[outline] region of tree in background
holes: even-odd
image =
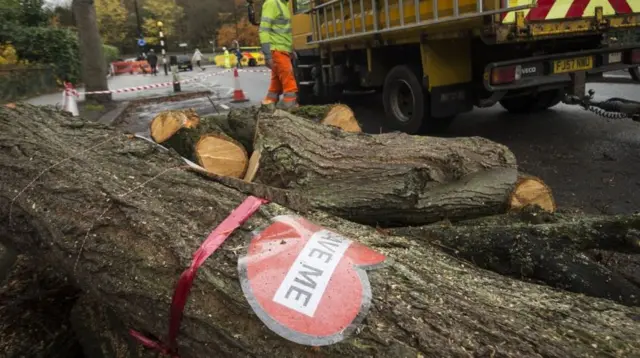
[[[104,42],[116,46],[120,45],[125,41],[127,34],[127,21],[129,16],[128,12],[123,3],[122,0],[95,0],[95,7],[97,18],[97,22],[100,33]]]
[[[176,32],[177,23],[183,19],[184,13],[183,8],[173,1],[161,0],[145,0],[145,1],[142,7],[144,16],[144,21],[142,26],[145,39],[150,44],[159,44],[159,39],[158,35],[159,31],[157,24],[158,21],[163,21],[165,36],[170,36],[175,34]]]
[[[100,34],[98,28],[96,11],[92,0],[73,0],[72,7],[78,30],[82,70],[82,76],[85,87],[88,92],[95,91],[103,91],[108,90],[108,85],[106,76],[107,72]],[[87,99],[102,102],[110,101],[112,99],[111,94],[101,94],[99,95],[87,95]]]
[[[11,24],[18,24],[22,26],[34,27],[47,26],[50,18],[50,12],[44,8],[44,4],[43,0],[0,0],[1,26],[11,26]]]
[[[44,9],[44,0],[20,0],[21,8],[22,11],[20,23],[24,26],[28,26],[35,27],[45,26],[49,25],[49,21],[51,13],[48,9]]]
[[[185,40],[193,47],[200,46],[201,50],[209,47],[209,41],[215,38],[216,31],[220,28],[222,22],[218,15],[223,12],[231,12],[233,8],[233,2],[229,1],[191,0],[177,0],[179,5],[184,8],[184,20],[178,23],[182,26],[178,26],[176,35]]]
[[[236,23],[228,23],[222,26],[218,32],[217,41],[218,46],[222,47],[223,46],[230,47],[234,39],[237,39],[241,46],[259,46],[258,27],[251,24],[246,17],[242,17],[237,24],[237,38],[236,35]]]

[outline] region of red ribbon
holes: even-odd
[[[170,310],[169,328],[166,343],[148,338],[141,333],[134,330],[130,330],[130,334],[139,341],[142,345],[155,350],[165,355],[176,357],[180,357],[177,353],[177,338],[179,331],[185,305],[198,269],[206,260],[210,255],[218,249],[231,233],[244,223],[249,218],[255,213],[260,206],[269,202],[266,200],[252,196],[248,196],[242,204],[232,211],[230,215],[217,227],[212,231],[193,256],[193,260],[190,266],[182,274],[177,284],[173,297]]]

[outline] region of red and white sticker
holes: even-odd
[[[270,329],[284,338],[300,344],[315,346],[329,345],[341,341],[353,331],[368,311],[371,301],[371,287],[365,270],[374,268],[385,262],[385,256],[298,216],[277,216],[270,226],[254,235],[246,256],[239,259],[238,266],[243,292],[257,315]]]

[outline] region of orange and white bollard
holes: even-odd
[[[240,103],[249,101],[249,100],[245,95],[240,85],[239,74],[237,68],[234,68],[234,89],[233,98],[231,102],[232,103]]]
[[[62,104],[63,111],[69,112],[75,117],[79,116],[79,112],[77,104],[75,97],[76,97],[77,93],[71,84],[67,82],[64,83],[65,88],[63,92],[63,106]]]

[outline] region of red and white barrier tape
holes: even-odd
[[[272,71],[269,69],[240,69],[237,71],[242,72],[246,72],[263,73],[269,73]]]
[[[72,95],[78,98],[80,95],[95,94],[109,94],[134,92],[139,91],[157,88],[172,86],[174,82],[164,82],[162,83],[152,84],[133,87],[112,90],[102,91],[79,92],[75,89],[69,84],[65,84],[65,91],[68,95]],[[216,76],[231,72],[231,70],[225,70],[206,75],[175,82],[175,83],[181,83],[181,84],[203,79],[209,77]]]

